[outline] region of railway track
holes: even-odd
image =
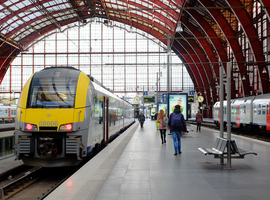
[[[250,138],[259,140],[267,142],[270,142],[270,136],[268,135],[256,134],[256,132],[250,132],[252,131],[247,132],[239,129],[237,128],[233,128],[232,126],[231,132],[232,134],[239,135]],[[202,126],[210,128],[217,130],[220,130],[219,127],[218,127],[213,123],[208,122],[204,122],[203,124],[202,122]],[[196,122],[194,121],[190,121],[190,124],[196,125]],[[228,130],[224,129],[224,133],[225,132]]]
[[[21,174],[0,183],[1,187],[0,200],[5,200],[10,199],[10,200],[33,199],[43,199],[51,192],[76,171],[78,170],[78,167],[51,168],[35,167],[25,172],[21,172]]]

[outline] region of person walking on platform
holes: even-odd
[[[145,117],[143,111],[141,111],[138,117],[138,121],[140,122],[141,128],[143,128],[144,120],[145,122]]]
[[[184,131],[186,136],[187,132],[186,123],[183,115],[180,110],[180,105],[176,105],[173,113],[170,114],[169,119],[168,125],[169,125],[171,133],[172,133],[174,145],[175,152],[174,156],[178,156],[177,155],[182,153],[181,148],[181,131]]]
[[[156,127],[158,131],[159,123],[157,121],[157,119],[159,112],[157,111],[154,117],[155,118],[156,126]]]
[[[163,110],[164,109],[161,109],[159,115],[158,113],[157,121],[159,124],[159,129],[160,131],[162,144],[165,143],[166,143],[166,131],[168,124],[168,119],[166,115]]]
[[[200,110],[199,109],[196,115],[197,130],[196,132],[199,132],[197,131],[201,132],[201,124],[203,120],[203,117]]]

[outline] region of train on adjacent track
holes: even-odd
[[[235,99],[231,100],[231,112],[228,114],[231,114],[231,123],[233,127],[237,127],[243,129],[247,131],[259,131],[265,133],[270,131],[270,94],[265,94],[263,95],[253,96],[242,98]],[[216,102],[213,107],[213,118],[216,125],[220,125],[220,113],[222,113],[220,110],[220,102]],[[227,102],[226,99],[223,103],[223,120],[226,126],[227,120],[227,113],[228,115],[227,106]]]
[[[133,106],[94,81],[92,77],[87,75],[83,72],[72,67],[50,67],[37,72],[29,78],[23,89],[16,109],[15,130],[15,143],[17,159],[21,159],[26,165],[34,166],[51,167],[73,166],[77,165],[96,151],[109,142],[134,122],[134,110]]]
[[[2,123],[11,122],[13,121],[14,118],[15,120],[16,110],[16,105],[5,104],[1,104],[0,107],[0,120],[1,120],[4,122]]]

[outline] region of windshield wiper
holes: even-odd
[[[46,108],[46,105],[33,105],[32,108]]]
[[[59,108],[72,108],[72,106],[70,105],[59,105]]]

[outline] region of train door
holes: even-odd
[[[109,99],[108,101],[109,97],[108,99],[105,95],[104,97],[103,106],[104,110],[103,108],[103,128],[104,138],[104,142],[107,142],[109,139],[109,129],[108,124],[109,118],[108,120],[109,112]]]
[[[269,132],[270,128],[270,103],[268,103],[266,109],[266,130],[268,130]]]
[[[236,124],[239,128],[240,126],[240,105],[237,105],[236,108]]]
[[[10,116],[11,118],[11,110],[12,109],[8,108],[8,118],[9,116],[8,121],[10,121],[11,120]]]
[[[218,124],[220,124],[220,106],[218,109]]]

